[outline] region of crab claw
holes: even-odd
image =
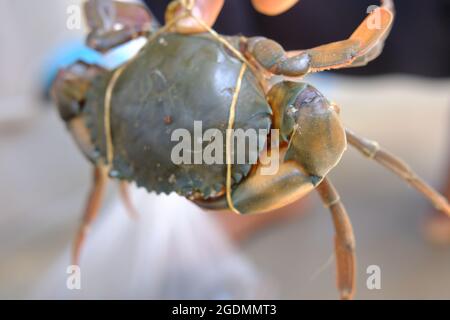
[[[185,16],[175,23],[175,32],[186,34],[198,33],[207,31],[205,25],[209,27],[213,26],[224,4],[224,0],[180,0],[171,2],[167,9],[165,18],[167,23],[177,18],[191,10],[192,16]]]
[[[88,46],[102,53],[106,52],[126,42],[141,36],[145,36],[159,28],[159,24],[154,16],[145,6],[138,3],[128,3],[110,0],[90,0],[85,3],[84,9],[88,25],[91,31],[88,36],[87,41]]]
[[[272,16],[280,14],[288,10],[296,4],[299,0],[252,0],[253,5],[257,11],[266,15]]]

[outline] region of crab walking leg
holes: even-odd
[[[377,8],[372,11],[349,38],[350,39],[327,44],[314,48],[306,50],[288,52],[286,56],[291,58],[307,54],[310,58],[310,72],[317,72],[332,69],[336,69],[355,66],[361,66],[376,58],[382,52],[383,43],[390,31],[394,20],[394,13],[390,10],[393,6],[392,1],[384,1],[382,6]]]
[[[91,31],[88,36],[87,41],[88,46],[100,52],[106,52],[133,39],[143,36],[147,36],[159,28],[159,24],[151,12],[143,5],[136,3],[128,3],[110,0],[90,0],[86,2],[84,7],[86,19]]]
[[[425,228],[426,235],[428,239],[434,244],[448,246],[450,243],[450,218],[441,214],[433,212],[429,216],[426,223]],[[447,175],[447,180],[443,195],[450,200],[450,175]],[[447,172],[450,174],[450,171]]]
[[[385,7],[381,7],[376,9],[369,15],[348,40],[341,41],[321,46],[307,50],[286,52],[281,45],[274,41],[263,37],[256,37],[248,39],[247,46],[247,52],[251,56],[263,67],[273,74],[282,75],[290,77],[297,77],[302,76],[309,72],[314,72],[345,67],[355,67],[365,65],[376,58],[380,55],[384,46],[384,41],[388,35],[392,25],[393,19],[393,13]]]
[[[377,58],[382,52],[384,48],[384,40],[380,40],[378,44],[366,54],[362,56],[355,59],[352,63],[347,66],[348,68],[361,67],[365,66],[369,63]]]
[[[450,206],[447,200],[439,193],[420,178],[416,174],[409,166],[400,159],[381,148],[378,143],[358,136],[350,130],[346,128],[346,133],[348,142],[365,156],[374,160],[397,175],[404,180],[411,186],[420,192],[433,203],[433,205],[438,209],[450,217]]]
[[[129,192],[129,183],[125,181],[120,181],[119,184],[119,190],[122,201],[127,212],[131,218],[136,219],[137,219],[139,215],[138,214],[135,208],[132,203]]]
[[[263,37],[254,37],[247,40],[247,53],[252,57],[265,69],[274,74],[295,77],[304,75],[309,72],[311,65],[311,58],[308,53],[304,52],[288,57],[286,52],[281,45],[274,41]]]
[[[380,38],[377,44],[368,52],[366,54],[355,59],[348,67],[359,67],[366,66],[370,62],[376,59],[383,51],[386,38],[388,37],[392,28],[392,22],[390,27],[384,35],[384,36]],[[382,6],[388,10],[395,16],[395,9],[393,0],[382,0]]]
[[[218,16],[221,11],[224,4],[224,0],[176,0],[171,2],[167,8],[165,16],[166,23],[178,18],[183,15],[187,15],[186,16],[177,21],[174,28],[177,33],[188,34],[206,32],[205,26],[198,22],[201,21],[208,27],[212,27],[217,19]]]
[[[105,167],[101,166],[96,166],[94,169],[94,182],[90,193],[88,199],[84,214],[83,219],[76,237],[74,244],[72,259],[74,265],[77,265],[79,263],[79,259],[82,247],[84,243],[90,227],[93,222],[97,216],[99,212],[101,206],[105,191],[108,179],[107,175],[107,171]]]
[[[252,3],[256,10],[266,15],[272,16],[280,14],[288,10],[295,5],[298,1],[299,0],[252,0]]]
[[[329,179],[325,178],[317,188],[317,190],[323,201],[325,206],[330,209],[336,233],[335,238],[335,251],[337,267],[337,285],[342,299],[352,299],[355,289],[355,271],[356,267],[355,246],[355,240],[353,230],[350,219],[340,199],[339,195]]]

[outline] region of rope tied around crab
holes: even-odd
[[[191,17],[209,33],[216,40],[222,44],[236,56],[243,63],[240,70],[231,102],[226,136],[226,196],[227,204],[230,210],[238,214],[241,214],[234,206],[231,195],[232,191],[232,166],[233,154],[231,147],[232,131],[234,127],[237,102],[246,70],[252,67],[245,57],[232,44],[210,27],[200,18],[196,16],[193,12],[196,0],[179,0],[178,2],[183,8],[184,12],[170,20],[164,26],[148,37],[148,44],[156,39],[162,34],[169,31],[174,25],[182,19]],[[106,89],[104,105],[104,129],[106,149],[106,158],[105,165],[108,172],[110,171],[113,165],[114,155],[114,146],[112,137],[111,118],[111,103],[113,91],[120,77],[126,68],[136,57],[135,56],[116,70],[113,74]]]

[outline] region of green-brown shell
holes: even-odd
[[[174,191],[181,195],[188,196],[199,195],[206,199],[223,190],[226,178],[226,164],[205,165],[186,164],[176,165],[171,161],[172,148],[179,142],[171,140],[171,133],[178,128],[185,128],[193,134],[194,121],[202,121],[203,132],[210,128],[220,129],[224,138],[228,122],[231,103],[242,62],[233,56],[224,46],[208,35],[195,35],[163,34],[144,47],[137,57],[125,69],[114,88],[111,106],[111,124],[114,149],[113,169],[110,173],[113,177],[133,181],[151,191],[169,193]],[[236,120],[233,128],[269,130],[271,125],[271,109],[267,102],[263,91],[252,72],[247,69],[242,82],[242,86],[236,106]],[[105,142],[103,114],[105,90],[111,75],[98,79],[88,95],[85,109],[93,141],[98,149],[100,157],[105,158]],[[232,166],[233,183],[238,183],[246,176],[251,168],[250,164],[242,164]],[[233,44],[237,46],[238,38],[230,38]]]

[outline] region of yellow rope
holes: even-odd
[[[126,64],[119,68],[114,72],[112,77],[107,87],[105,95],[104,108],[104,126],[106,145],[106,159],[107,163],[106,165],[110,168],[112,168],[113,154],[114,152],[113,147],[111,125],[111,105],[112,93],[115,86],[120,76],[125,69]]]
[[[236,108],[237,103],[239,94],[241,89],[242,82],[247,66],[246,64],[243,64],[241,68],[239,76],[236,85],[230,108],[228,126],[226,134],[226,157],[227,163],[226,186],[226,193],[227,203],[230,209],[235,213],[240,214],[240,213],[234,206],[231,195],[231,184],[232,158],[231,140],[232,136],[232,130],[234,127]]]
[[[179,3],[184,7],[185,12],[177,17],[168,22],[160,29],[148,38],[149,43],[168,30],[180,20],[187,17],[191,17],[195,20],[217,40],[230,50],[235,56],[243,62],[237,82],[234,94],[231,102],[226,140],[227,173],[226,174],[226,193],[227,203],[230,209],[234,212],[240,214],[240,213],[234,206],[231,196],[232,151],[231,146],[232,130],[234,126],[236,107],[240,90],[241,90],[242,81],[247,67],[254,68],[241,53],[223,37],[210,27],[201,19],[197,17],[192,13],[196,0],[181,0]],[[109,170],[112,166],[114,154],[114,147],[112,139],[111,118],[111,101],[114,88],[117,83],[119,78],[125,69],[136,57],[136,56],[115,71],[106,89],[104,105],[104,128],[106,140],[106,159]]]
[[[191,15],[195,20],[213,36],[218,41],[227,47],[230,51],[234,53],[238,59],[239,59],[245,64],[251,67],[248,62],[246,58],[233,46],[225,39],[214,30],[208,26],[205,22],[194,15]]]

